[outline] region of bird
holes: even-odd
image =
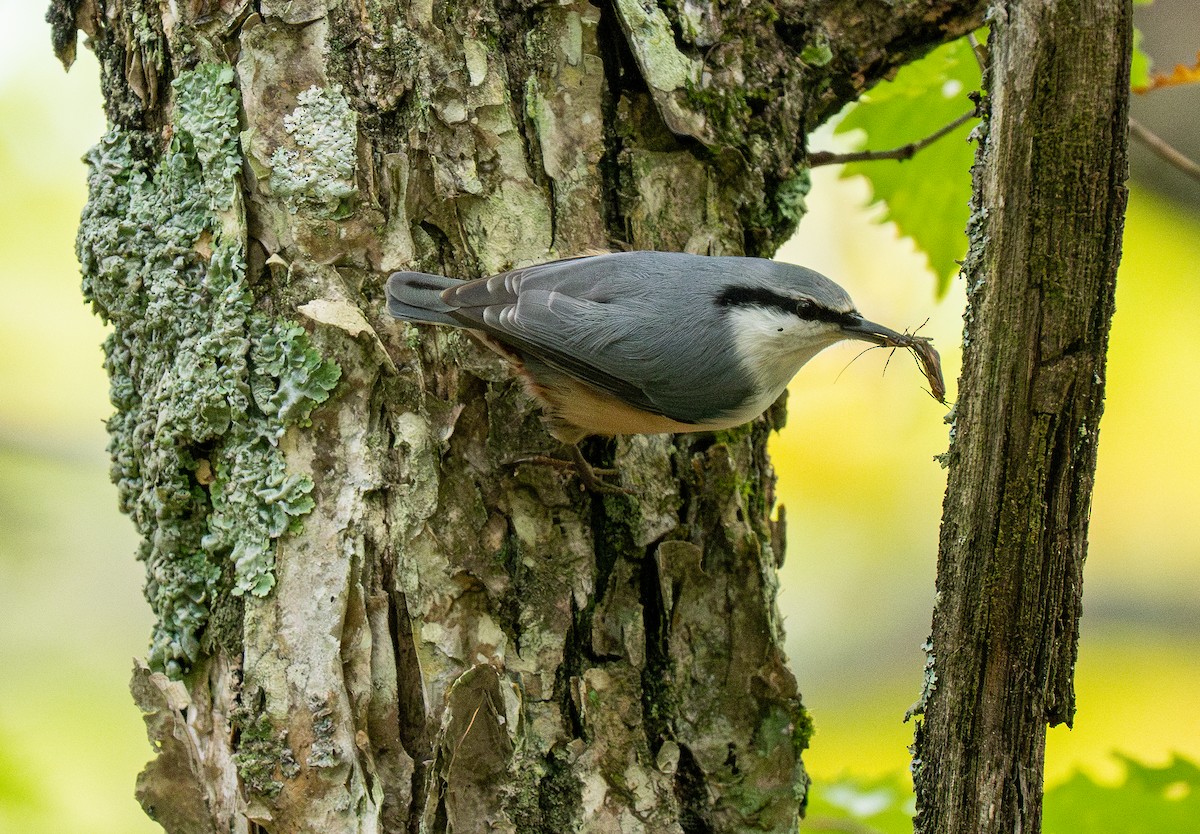
[[[651,251],[626,251],[553,260],[470,281],[421,272],[394,272],[386,280],[387,310],[397,320],[465,329],[509,362],[542,409],[548,432],[569,449],[585,486],[604,492],[576,444],[587,436],[699,432],[728,429],[754,420],[776,401],[802,366],[824,349],[845,339],[914,350],[939,400],[940,369],[935,378],[928,363],[938,361],[928,339],[903,334],[863,318],[843,287],[812,269],[762,258]]]

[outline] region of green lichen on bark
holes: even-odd
[[[572,770],[568,755],[564,750],[554,749],[538,761],[529,762],[519,771],[517,787],[507,799],[506,811],[518,830],[524,834],[552,834],[575,830],[578,826],[577,814],[582,796],[582,786]]]
[[[115,413],[108,422],[112,468],[122,510],[130,515],[143,539],[138,553],[147,566],[146,595],[157,618],[151,642],[150,665],[177,677],[200,657],[200,637],[221,583],[223,560],[233,559],[232,593],[266,594],[274,583],[272,542],[313,506],[308,477],[288,474],[277,444],[287,426],[305,422],[313,407],[328,396],[339,376],[338,366],[320,359],[301,328],[256,312],[245,280],[244,227],[239,185],[238,100],[231,67],[211,63],[181,74],[172,84],[175,101],[170,142],[155,163],[151,136],[114,127],[89,153],[89,194],[77,240],[85,296],[114,330],[104,345]]]
[[[232,718],[238,729],[237,748],[232,757],[239,776],[247,789],[253,794],[270,799],[277,797],[284,787],[283,779],[293,779],[299,775],[301,768],[288,742],[286,731],[277,730],[267,714],[251,715],[245,707],[237,709]]]
[[[352,210],[350,202],[357,193],[355,178],[357,132],[355,116],[338,85],[328,90],[313,86],[298,95],[298,105],[292,113],[284,118],[284,126],[295,147],[290,148],[278,147],[271,156],[271,186],[274,192],[284,197],[293,209],[303,206],[321,215],[337,218],[348,215]]]

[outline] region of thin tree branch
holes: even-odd
[[[1159,157],[1194,179],[1200,181],[1200,164],[1185,155],[1134,119],[1130,117],[1129,124],[1131,135],[1140,141]]]
[[[977,110],[974,108],[925,138],[894,149],[883,151],[863,151],[843,153],[837,153],[826,151],[818,151],[809,155],[810,168],[833,164],[891,159],[902,161],[912,158],[916,153],[945,136],[977,115]]]
[[[987,46],[981,44],[973,32],[966,36],[980,70],[982,72],[986,71],[986,65],[988,58]]]

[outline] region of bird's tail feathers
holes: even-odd
[[[410,321],[438,324],[459,325],[457,321],[448,314],[455,308],[443,301],[441,294],[445,290],[461,282],[438,275],[415,272],[397,272],[390,275],[387,284],[388,311],[394,317]]]

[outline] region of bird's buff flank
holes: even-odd
[[[543,408],[549,432],[570,447],[586,485],[605,490],[584,463],[575,443],[589,435],[707,431],[730,428],[757,418],[779,397],[797,371],[821,350],[843,339],[857,339],[879,346],[912,350],[935,398],[945,402],[939,358],[929,339],[900,333],[862,318],[843,288],[817,272],[801,267],[758,258],[705,256],[660,252],[626,252],[552,261],[469,282],[424,273],[398,272],[388,277],[388,312],[403,320],[465,328],[512,364]]]

